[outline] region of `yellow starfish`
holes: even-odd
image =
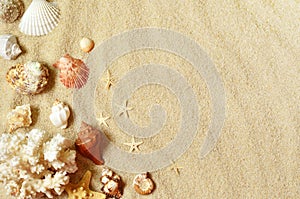
[[[135,142],[135,140],[133,136],[131,142],[132,143],[124,143],[124,145],[130,146],[130,148],[129,152],[132,153],[134,151],[140,151],[139,147],[138,149],[139,145],[143,144],[143,142],[142,141],[138,142]]]
[[[180,175],[180,173],[179,169],[183,169],[183,167],[180,167],[176,165],[174,161],[172,161],[172,165],[173,164],[171,168],[170,169],[170,170],[174,170],[177,175]]]
[[[105,89],[106,88],[108,91],[113,84],[114,84],[115,80],[113,79],[109,70],[107,70],[107,78],[105,79],[106,83]]]
[[[91,178],[91,171],[88,170],[84,175],[81,180],[77,184],[73,184],[69,183],[70,184],[66,185],[65,189],[68,194],[68,199],[105,199],[106,197],[106,195],[102,193],[98,192],[91,191],[89,188],[89,186]]]

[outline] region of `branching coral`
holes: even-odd
[[[77,151],[68,149],[72,143],[72,142],[59,134],[50,139],[45,132],[37,129],[33,129],[27,134],[20,133],[10,134],[3,133],[0,137],[0,182],[4,183],[8,194],[14,195],[20,199],[27,199],[39,196],[41,194],[45,194],[48,198],[52,198],[56,195],[60,195],[64,190],[64,186],[69,183],[69,178],[68,173],[73,173],[77,171],[77,166],[75,160]]]

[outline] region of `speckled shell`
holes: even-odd
[[[32,123],[31,114],[30,104],[25,104],[27,105],[18,106],[10,112],[7,116],[7,120],[8,130],[10,133],[14,131],[19,128],[24,127],[29,127],[31,124]]]
[[[9,60],[13,60],[17,58],[22,52],[22,51],[17,41],[16,36],[10,34],[6,34],[4,35],[0,35],[0,56],[5,59]]]
[[[119,184],[121,180],[120,176],[114,173],[114,172],[107,168],[104,168],[102,171],[101,177],[100,178],[100,182],[104,185],[102,188],[102,190],[107,196],[120,199],[122,196],[120,189]]]
[[[75,142],[76,147],[80,154],[88,158],[94,162],[95,164],[100,165],[104,164],[104,162],[102,159],[101,153],[100,138],[100,132],[96,129],[89,125],[84,122],[83,121],[80,128],[80,132],[78,133],[78,137]]]
[[[62,57],[54,64],[53,65],[54,67],[59,69],[60,71],[60,81],[68,88],[74,88],[79,89],[83,87],[86,83],[88,79],[89,73],[89,69],[83,61],[79,59],[74,58],[68,54],[67,54]]]
[[[0,0],[0,20],[3,22],[8,23],[12,23],[16,21],[17,19],[21,17],[24,11],[24,5],[22,1],[20,0]]]
[[[134,188],[136,192],[142,195],[147,195],[151,193],[154,189],[154,185],[153,181],[149,178],[147,177],[147,173],[143,173],[136,176],[133,181]]]
[[[27,62],[26,64],[22,65],[23,64],[18,64],[10,68],[8,72],[7,71],[6,79],[10,86],[15,89],[15,91],[21,94],[30,95],[37,94],[43,91],[48,82],[49,74],[48,69],[43,65],[38,62]]]
[[[60,16],[60,11],[52,2],[48,2],[45,0],[33,0],[32,2],[24,14],[19,25],[19,30],[25,34],[33,36],[39,36],[48,34],[50,32],[58,25]]]

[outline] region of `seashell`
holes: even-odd
[[[119,198],[123,197],[119,189],[119,183],[121,180],[120,176],[114,173],[114,172],[107,168],[104,168],[101,175],[100,180],[100,181],[104,186],[102,187],[102,191],[107,195],[110,197]]]
[[[30,104],[25,104],[27,105],[18,106],[10,112],[7,116],[8,131],[11,132],[12,132],[17,129],[23,127],[29,127],[32,122]]]
[[[104,164],[104,162],[101,157],[100,137],[100,132],[96,129],[89,125],[84,122],[83,121],[80,128],[80,132],[78,133],[78,137],[75,142],[76,147],[80,153],[83,156],[88,158],[94,162],[95,164],[100,165]]]
[[[134,188],[136,192],[142,195],[147,195],[151,193],[154,189],[154,185],[153,181],[149,178],[147,177],[147,173],[143,173],[136,176],[133,181]]]
[[[27,95],[30,94],[30,95],[39,93],[44,89],[48,82],[49,73],[47,67],[38,62],[30,61],[23,65],[22,64],[18,64],[10,68],[8,72],[7,71],[6,79],[10,86],[15,89],[18,93]]]
[[[66,54],[57,61],[53,66],[59,69],[60,69],[60,81],[68,88],[74,88],[78,89],[84,86],[88,79],[89,73],[89,69],[83,61],[79,59],[76,59],[72,57],[68,54]]]
[[[94,41],[88,38],[85,37],[81,39],[80,42],[80,46],[81,50],[87,53],[91,51],[94,47]]]
[[[51,109],[52,113],[50,115],[50,119],[53,125],[59,128],[64,129],[67,127],[68,123],[68,119],[70,115],[70,110],[68,106],[62,102],[61,102],[58,100],[56,100]]]
[[[6,23],[12,23],[18,19],[23,14],[24,10],[24,5],[22,1],[20,0],[0,0],[0,20]]]
[[[21,53],[22,52],[15,36],[10,34],[0,35],[0,56],[4,58],[5,59],[9,60],[13,60],[17,58]]]
[[[48,34],[50,32],[58,25],[60,16],[60,12],[59,8],[52,3],[45,0],[33,0],[21,19],[19,26],[20,31],[24,33],[25,34],[33,36],[39,36]]]

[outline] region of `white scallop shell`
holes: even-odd
[[[60,12],[59,8],[52,3],[48,2],[45,0],[33,0],[21,19],[19,26],[20,31],[27,35],[38,36],[45,35],[52,31],[58,24],[60,16]]]
[[[17,58],[17,56],[21,54],[22,52],[15,36],[10,34],[0,35],[0,56],[5,59],[9,60],[13,60]]]

